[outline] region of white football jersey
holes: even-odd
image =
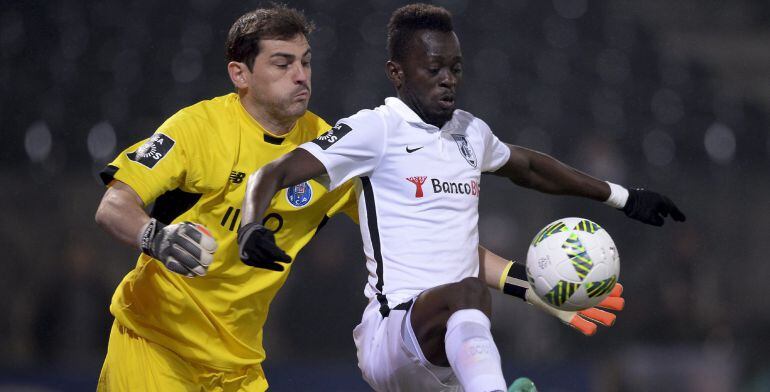
[[[385,104],[372,110],[363,110],[350,117],[340,120],[334,128],[312,141],[300,146],[321,161],[329,174],[318,180],[333,189],[352,178],[359,177],[358,190],[359,219],[369,275],[364,294],[369,298],[376,296],[380,303],[380,311],[385,315],[394,307],[411,299],[426,289],[478,275],[478,207],[481,173],[495,171],[508,160],[511,150],[491,132],[487,124],[465,111],[455,110],[451,120],[440,129],[425,122],[400,99],[392,97],[385,100]]]

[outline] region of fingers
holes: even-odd
[[[186,271],[182,274],[186,275],[191,272],[198,276],[206,275],[208,264],[204,265],[201,256],[204,255],[211,257],[208,253],[202,252],[201,249],[190,242],[182,240],[180,242],[172,244],[166,262],[167,267],[173,262],[180,264]],[[210,264],[211,260],[207,259],[206,261]],[[173,270],[175,272],[179,271]]]
[[[618,297],[608,297],[596,306],[598,307],[618,311],[624,310],[625,302],[624,298]]]
[[[286,263],[291,262],[291,257],[287,254],[275,243],[274,234],[260,225],[251,224],[239,230],[239,246],[240,252],[239,256],[244,263],[251,266],[277,271],[283,271],[284,267],[276,262],[282,262]]]
[[[580,315],[575,315],[570,322],[569,325],[583,334],[587,336],[593,336],[597,330],[597,326],[593,323],[579,316]]]
[[[681,222],[686,221],[686,217],[671,200],[664,196],[665,199],[668,205],[669,211],[671,216],[673,220]]]
[[[577,312],[580,315],[608,327],[612,326],[615,322],[616,318],[615,314],[608,312],[602,310],[594,307]]]
[[[272,261],[287,262],[291,262],[291,257],[287,255],[284,251],[275,244],[275,242],[266,242],[262,244],[262,249],[264,253],[264,258]]]
[[[172,256],[168,256],[165,262],[165,265],[167,269],[178,274],[183,275],[189,277],[193,277],[194,275],[189,269],[185,267],[178,261]]]
[[[168,234],[165,240],[164,250],[161,253],[161,258],[168,269],[173,272],[189,277],[206,275],[209,266],[213,261],[213,254],[217,247],[217,243],[211,234],[204,226],[188,222],[184,222],[179,224],[168,226]]]
[[[218,247],[218,245],[212,234],[202,225],[198,224],[194,224],[193,227],[196,231],[201,233],[202,235],[198,242],[204,250],[205,250],[209,253],[214,253]]]
[[[597,305],[597,307],[612,310],[619,311],[623,310],[625,304],[625,300],[621,296],[623,290],[623,286],[619,283],[616,283],[611,292],[610,295]]]

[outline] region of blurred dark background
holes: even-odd
[[[630,186],[641,185],[669,195],[688,216],[688,222],[656,228],[632,221],[600,203],[541,195],[486,176],[479,222],[482,244],[508,257],[523,261],[530,238],[545,224],[563,216],[586,216],[608,229],[620,250],[627,305],[614,327],[588,339],[525,304],[495,294],[493,329],[509,379],[528,374],[545,391],[770,391],[770,302],[768,298],[770,213],[770,4],[765,0],[700,1],[446,0],[434,2],[452,10],[467,66],[459,105],[487,121],[502,140],[545,151],[594,176]],[[216,0],[155,1],[3,1],[0,5],[0,185],[0,245],[5,252],[0,279],[0,391],[94,390],[112,320],[107,308],[114,287],[133,266],[138,252],[118,244],[95,226],[92,215],[104,190],[95,174],[124,147],[150,135],[162,121],[184,106],[232,91],[225,69],[223,42],[231,22],[260,3]],[[344,218],[333,220],[299,256],[292,275],[273,303],[265,334],[268,359],[265,365],[273,390],[367,390],[358,373],[351,333],[366,303],[362,293],[366,275],[357,226]],[[405,2],[385,1],[308,0],[289,4],[305,10],[319,28],[312,37],[314,89],[310,109],[330,121],[378,105],[393,92],[385,76],[385,27],[390,13]]]

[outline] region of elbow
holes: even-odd
[[[95,213],[94,218],[95,223],[100,227],[104,229],[108,226],[108,218],[109,214],[106,212],[107,208],[103,201],[98,207]]]

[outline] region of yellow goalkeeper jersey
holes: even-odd
[[[324,120],[307,111],[287,135],[279,137],[269,134],[245,110],[236,94],[230,94],[183,108],[163,123],[151,137],[126,149],[102,171],[101,176],[106,185],[116,180],[126,183],[137,192],[146,205],[154,202],[150,215],[167,224],[183,221],[199,222],[209,229],[219,244],[207,276],[187,278],[167,270],[161,262],[141,253],[135,268],[125,276],[113,295],[110,311],[120,323],[144,338],[168,348],[187,360],[219,370],[230,370],[259,364],[266,358],[262,342],[262,331],[271,301],[286,279],[294,261],[282,273],[246,266],[239,260],[236,236],[248,174],[330,129]],[[355,197],[349,184],[329,192],[317,182],[309,181],[280,191],[273,199],[263,221],[275,233],[277,244],[293,258],[330,216],[343,211],[356,220]]]

